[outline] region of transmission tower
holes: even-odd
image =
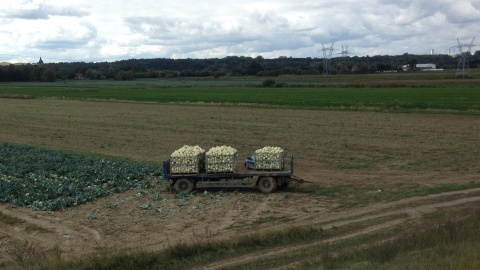
[[[351,53],[349,53],[348,49],[348,45],[344,46],[346,47],[342,46],[340,53],[336,53],[342,55],[340,56],[343,61],[340,61],[338,67],[338,73],[340,74],[344,74],[349,72],[348,66],[347,59]]]
[[[344,58],[348,57],[349,53],[350,55],[351,53],[350,54],[348,50],[348,46],[347,44],[344,50],[344,46],[342,46],[341,54],[340,52],[342,58]]]
[[[331,72],[331,58],[333,50],[334,52],[333,44],[334,46],[334,42],[330,47],[325,47],[323,43],[322,42],[323,61],[323,75],[326,76],[330,74]]]
[[[458,49],[459,53],[459,60],[456,75],[457,76],[461,75],[463,79],[464,77],[469,75],[470,71],[469,62],[469,56],[471,52],[472,47],[475,47],[474,42],[475,37],[474,36],[470,44],[462,44],[457,37],[458,46],[453,46],[454,49]]]

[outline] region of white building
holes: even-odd
[[[416,68],[417,70],[426,71],[443,71],[443,69],[438,69],[436,68],[436,64],[432,64],[430,63],[428,64],[416,64]]]
[[[428,63],[430,64],[416,64],[416,69],[424,70],[425,69],[436,69],[436,64],[432,64]]]

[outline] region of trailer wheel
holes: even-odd
[[[183,178],[181,178],[176,181],[174,185],[174,188],[176,192],[181,193],[179,192],[189,193],[193,190],[194,186],[193,181],[189,179]]]
[[[258,187],[261,192],[266,193],[270,193],[276,190],[276,182],[274,178],[272,177],[261,177],[258,182]]]

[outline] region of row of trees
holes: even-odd
[[[52,82],[57,79],[57,70],[55,66],[51,66],[35,65],[28,64],[19,66],[11,65],[0,67],[0,82],[15,81],[35,81]]]
[[[97,63],[77,62],[33,65],[7,66],[0,67],[0,81],[51,81],[57,79],[75,79],[84,78],[99,80],[105,79],[118,80],[132,80],[138,78],[180,77],[237,76],[249,75],[260,76],[276,76],[284,74],[292,74],[303,75],[323,73],[323,60],[319,58],[301,58],[283,57],[272,59],[265,59],[260,56],[255,58],[239,56],[229,56],[224,58],[204,59],[168,59],[164,58],[150,59],[132,59],[113,62],[101,62]],[[331,74],[360,74],[373,73],[379,71],[398,70],[400,66],[408,64],[413,66],[417,63],[435,63],[438,68],[453,69],[457,67],[458,59],[447,55],[418,55],[405,54],[396,56],[384,56],[344,57],[331,59]],[[480,67],[480,50],[470,57],[470,68]]]

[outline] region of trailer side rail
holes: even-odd
[[[163,168],[164,176],[165,180],[186,178],[191,179],[233,179],[255,177],[293,177],[293,170],[294,166],[293,159],[294,159],[292,154],[290,162],[290,171],[259,171],[243,173],[197,173],[199,174],[192,173],[184,174],[186,173],[180,174],[171,174],[166,161],[163,162]]]

